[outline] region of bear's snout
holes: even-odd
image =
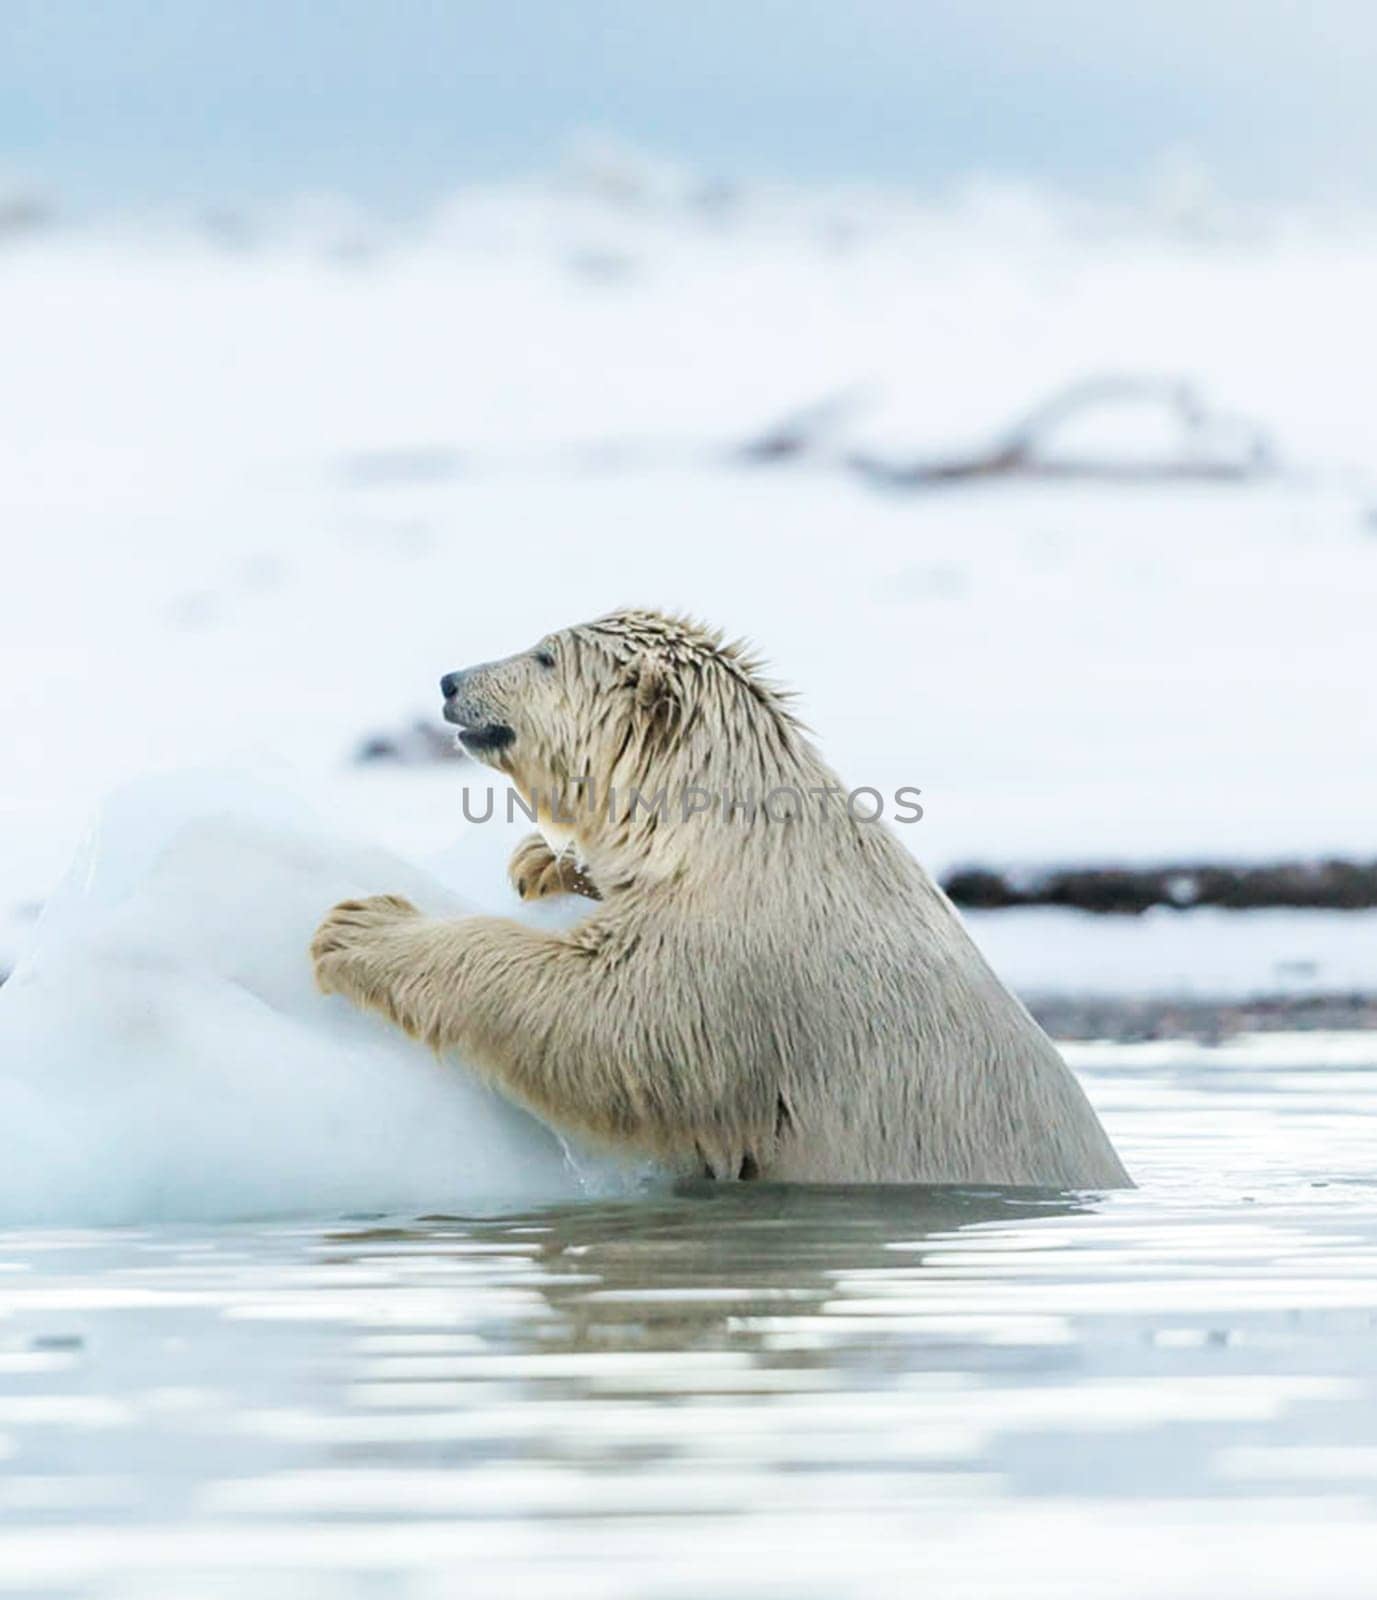
[[[442,716],[446,721],[458,727],[460,743],[473,755],[494,754],[506,748],[515,741],[515,730],[503,720],[483,695],[481,679],[475,692],[474,680],[485,668],[477,667],[445,674],[439,681],[444,701]]]
[[[481,697],[475,695],[473,678],[479,669],[469,668],[446,673],[439,681],[443,699],[443,716],[445,720],[461,727],[486,720],[484,709],[478,702]]]
[[[461,727],[477,725],[490,720],[481,693],[475,693],[474,675],[483,669],[470,668],[446,673],[440,680],[440,687],[443,697],[442,715],[446,721]]]

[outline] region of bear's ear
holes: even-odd
[[[679,726],[682,709],[680,687],[675,675],[663,662],[648,654],[641,654],[631,663],[629,679],[638,718],[650,736],[658,740],[668,740]]]

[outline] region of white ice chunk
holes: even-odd
[[[416,868],[383,853],[334,843],[293,798],[217,775],[142,782],[116,796],[41,919],[32,949],[0,992],[0,1223],[115,1223],[349,1212],[490,1211],[625,1191],[646,1181],[644,1168],[579,1151],[488,1088],[457,1061],[441,1061],[381,1022],[315,990],[306,947],[320,914],[340,897],[399,891],[429,911],[462,914],[470,908]]]

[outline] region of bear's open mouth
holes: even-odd
[[[471,753],[480,754],[499,751],[511,745],[515,739],[515,730],[509,725],[497,721],[473,726],[459,725],[458,741]],[[450,716],[447,708],[445,713],[447,721],[456,722],[456,718]]]

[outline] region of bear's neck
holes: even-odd
[[[823,860],[850,853],[858,827],[847,811],[844,785],[815,751],[791,729],[788,737],[753,747],[745,757],[739,745],[710,746],[695,753],[699,759],[674,765],[693,776],[627,786],[596,797],[597,804],[578,808],[574,850],[605,894],[642,884],[677,881],[688,867],[725,879],[742,870],[758,873],[770,863],[785,865],[800,852],[823,851]]]

